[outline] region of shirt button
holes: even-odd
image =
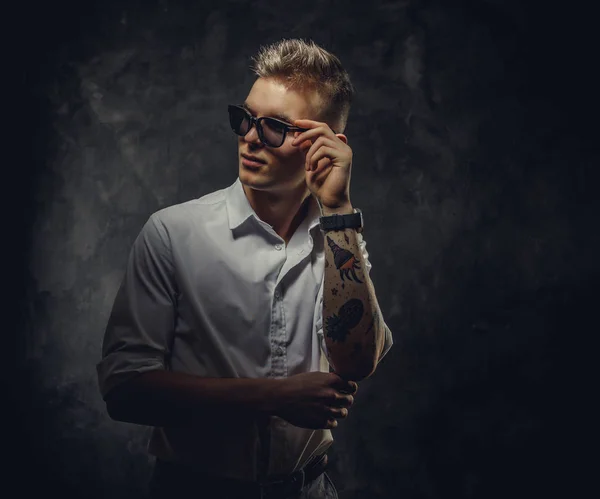
[[[283,246],[280,244],[276,244],[275,247],[275,249],[279,251],[280,250],[281,250]]]

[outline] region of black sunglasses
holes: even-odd
[[[279,147],[284,143],[287,133],[298,131],[303,132],[309,129],[297,127],[275,118],[269,117],[254,118],[243,106],[229,105],[228,108],[230,124],[233,131],[240,136],[245,136],[251,129],[253,125],[256,125],[258,136],[260,140],[264,145],[275,148]]]

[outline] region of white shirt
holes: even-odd
[[[270,225],[260,220],[250,205],[238,178],[231,186],[196,199],[160,210],[150,217],[133,244],[123,280],[106,329],[101,360],[97,366],[99,386],[103,397],[119,383],[138,373],[158,369],[168,369],[204,377],[281,378],[309,371],[329,372],[322,326],[324,267],[323,236],[318,225],[320,213],[316,200],[311,196],[308,213],[286,246]],[[206,421],[194,429],[153,428],[148,449],[150,453],[162,459],[188,462],[216,475],[256,481],[261,470],[261,450],[268,446],[270,458],[264,465],[268,476],[291,473],[300,468],[313,456],[325,452],[333,441],[331,431],[300,428],[272,415],[265,431],[255,420],[240,418],[234,422]],[[360,246],[367,271],[371,269],[364,241],[359,233]],[[386,325],[386,342],[380,361],[392,344],[392,335]]]

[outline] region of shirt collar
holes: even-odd
[[[248,218],[252,216],[258,220],[258,217],[252,208],[247,198],[240,180],[238,176],[233,185],[230,186],[226,194],[226,202],[228,217],[229,227],[232,231],[243,224]],[[310,233],[319,223],[319,218],[321,214],[320,208],[315,197],[312,194],[310,197],[308,211],[306,218],[301,224],[306,226],[306,222],[308,222],[307,228]]]
[[[314,228],[319,226],[319,220],[321,216],[321,210],[318,202],[315,196],[311,194],[310,198],[308,212],[306,218],[309,222],[308,227],[308,231],[312,232]]]
[[[233,230],[240,226],[243,223],[251,216],[257,217],[244,192],[241,182],[238,177],[232,186],[230,186],[226,194],[226,202],[229,224],[229,228]]]

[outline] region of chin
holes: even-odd
[[[257,171],[253,171],[247,168],[240,163],[239,174],[240,182],[245,185],[254,189],[263,190],[267,189],[273,185],[274,183],[273,179],[261,172]]]
[[[239,167],[239,178],[241,183],[246,186],[255,190],[276,192],[293,191],[299,189],[301,185],[306,187],[303,175],[300,179],[288,178],[278,178],[273,176],[271,171],[267,169],[252,170],[244,166],[240,160]]]

